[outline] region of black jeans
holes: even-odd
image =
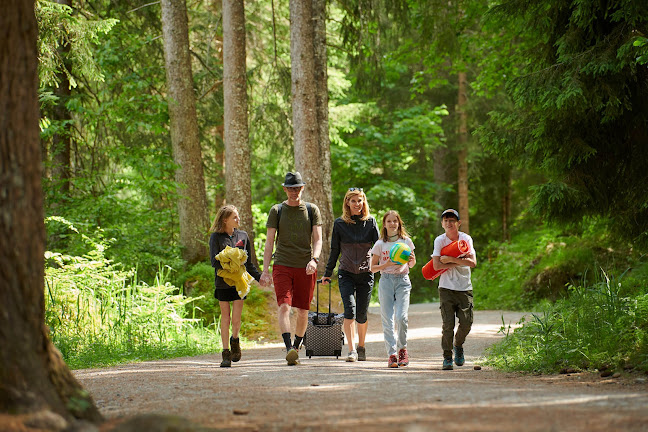
[[[367,322],[367,314],[373,288],[374,276],[372,272],[365,272],[356,274],[343,270],[339,270],[338,276],[339,288],[344,307],[344,319],[355,319],[359,324],[363,324]]]
[[[443,354],[445,358],[452,358],[453,340],[456,346],[462,346],[471,329],[473,321],[473,291],[456,291],[443,288],[439,288],[440,307],[442,319],[442,344]],[[455,315],[458,319],[459,323],[456,334],[454,333],[455,321]]]

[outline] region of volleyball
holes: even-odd
[[[396,242],[390,249],[390,260],[397,264],[404,264],[408,262],[411,254],[411,249],[405,244],[400,242]]]

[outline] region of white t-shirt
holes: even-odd
[[[415,247],[410,238],[401,239],[391,243],[391,241],[385,242],[381,239],[376,242],[371,250],[371,255],[377,255],[380,257],[379,264],[383,264],[390,261],[390,248],[396,243],[403,243],[409,247],[414,252]],[[409,267],[408,262],[404,264],[399,266],[392,266],[380,271],[381,274],[409,274]]]
[[[459,291],[468,291],[473,289],[471,279],[471,268],[467,266],[457,266],[442,273],[439,279],[439,287]],[[432,256],[441,256],[441,249],[453,242],[444,233],[435,238],[434,244],[434,248]],[[473,240],[469,235],[463,232],[459,232],[459,239],[468,242],[471,250],[467,253],[476,257],[476,253],[473,246]]]

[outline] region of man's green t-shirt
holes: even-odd
[[[312,257],[312,233],[311,223],[308,217],[307,205],[303,202],[298,206],[290,206],[284,203],[273,206],[270,211],[267,220],[266,227],[278,229],[274,258],[274,264],[297,268],[305,268]],[[320,210],[317,206],[311,203],[313,220],[312,226],[322,225]],[[280,226],[277,228],[277,214],[279,205],[283,206],[279,222]]]

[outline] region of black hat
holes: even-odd
[[[452,216],[456,217],[457,220],[460,220],[459,214],[456,210],[452,209],[448,209],[444,210],[441,216],[442,220],[444,216]]]
[[[288,172],[285,177],[285,180],[283,184],[282,182],[282,186],[287,187],[298,187],[305,186],[305,184],[302,179],[301,175],[299,172],[291,173],[293,172]]]

